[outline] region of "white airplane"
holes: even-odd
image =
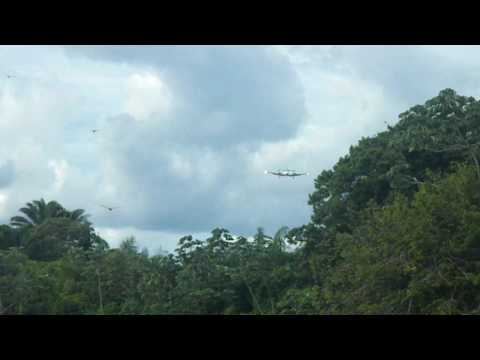
[[[279,177],[290,177],[293,179],[298,176],[306,175],[310,175],[309,174],[308,172],[304,173],[300,173],[295,171],[296,170],[285,169],[287,170],[279,170],[271,171],[265,170],[265,174],[269,174],[276,175]]]
[[[101,130],[97,129],[93,129],[90,131],[94,134],[99,131]]]

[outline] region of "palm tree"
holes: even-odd
[[[280,241],[284,239],[285,239],[286,235],[288,234],[289,228],[288,226],[282,226],[275,234],[273,238],[275,240]]]
[[[11,218],[11,226],[19,228],[26,228],[38,225],[50,218],[59,217],[65,217],[79,222],[88,223],[88,216],[83,209],[77,209],[71,212],[67,210],[56,201],[45,202],[43,198],[26,204],[26,207],[21,208],[19,211],[27,216],[15,216]]]
[[[78,209],[71,211],[69,211],[64,209],[65,215],[64,213],[64,217],[70,218],[72,220],[81,222],[85,223],[89,223],[88,219],[89,215],[84,212],[86,211],[82,209]]]
[[[273,238],[273,244],[274,244],[280,249],[285,250],[285,240],[289,230],[289,227],[285,226],[283,226],[276,232]]]

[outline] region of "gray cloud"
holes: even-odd
[[[112,163],[118,176],[116,180],[124,191],[122,201],[136,197],[134,215],[130,213],[118,218],[118,225],[128,220],[140,228],[151,229],[206,231],[210,228],[221,225],[239,232],[251,232],[260,225],[272,231],[282,225],[295,226],[307,221],[310,211],[307,202],[309,192],[313,191],[311,180],[304,179],[291,183],[260,176],[260,168],[252,166],[253,155],[258,153],[263,167],[305,167],[318,172],[330,166],[362,136],[372,135],[385,128],[384,121],[392,123],[405,108],[428,99],[444,87],[467,88],[473,84],[467,72],[455,67],[464,54],[451,58],[431,47],[338,46],[328,47],[290,47],[283,55],[269,47],[168,46],[152,47],[97,47],[68,47],[67,54],[115,63],[140,64],[158,73],[172,93],[175,110],[170,114],[152,114],[150,121],[140,123],[130,116],[117,116],[108,120],[113,137],[122,141],[107,140],[102,149]],[[175,171],[175,162],[184,164],[183,170]],[[274,144],[274,150],[265,150],[264,144]],[[475,69],[475,62],[469,62],[467,68]],[[472,49],[462,49],[471,55]]]
[[[338,63],[348,64],[348,68],[352,70],[362,79],[380,84],[388,95],[395,98],[403,104],[410,106],[437,95],[440,90],[449,87],[453,88],[460,92],[474,92],[478,94],[480,88],[478,84],[480,67],[477,61],[472,60],[480,58],[480,46],[367,46],[336,46],[332,48],[328,63]]]
[[[15,177],[15,170],[13,161],[9,160],[4,163],[5,164],[0,164],[0,188],[3,188],[8,186],[14,181]]]
[[[250,231],[261,225],[262,218],[240,221],[234,214],[244,203],[256,208],[259,195],[255,192],[242,190],[252,177],[256,179],[264,174],[249,173],[248,152],[255,151],[263,142],[287,140],[294,137],[305,117],[303,89],[296,73],[283,56],[265,47],[111,47],[68,48],[69,53],[81,52],[93,58],[117,62],[125,61],[152,66],[164,82],[172,95],[174,111],[168,114],[153,113],[143,122],[130,115],[121,115],[110,118],[106,123],[110,132],[103,138],[102,151],[115,168],[116,182],[122,189],[118,199],[127,204],[132,211],[119,214],[114,223],[119,225],[127,219],[141,229],[205,231],[216,226],[232,226],[241,231]],[[232,192],[229,188],[244,194],[236,205],[225,200]]]
[[[408,107],[425,101],[446,87],[452,87],[462,94],[476,96],[480,91],[480,47],[382,46],[79,46],[62,47],[25,46],[21,47],[0,47],[0,66],[17,75],[17,79],[0,80],[0,159],[12,159],[14,166],[0,163],[0,220],[7,221],[25,202],[42,197],[59,201],[68,208],[83,208],[92,214],[92,222],[116,245],[123,236],[138,233],[137,239],[155,250],[155,242],[173,244],[168,238],[190,233],[207,233],[217,226],[225,227],[238,234],[249,235],[260,225],[271,233],[283,225],[296,226],[308,221],[311,210],[307,204],[308,196],[314,189],[313,178],[281,179],[264,175],[265,168],[292,168],[310,171],[314,176],[330,166],[363,136],[371,136],[386,128],[384,121],[391,123]],[[105,211],[99,204],[121,207],[113,212]],[[102,131],[94,136],[88,131],[99,127]]]
[[[67,54],[88,56],[95,59],[116,62],[126,62],[148,66],[159,72],[172,92],[178,105],[172,118],[168,123],[162,122],[156,130],[164,137],[173,138],[178,142],[194,142],[195,144],[222,147],[232,143],[281,140],[291,138],[305,117],[303,88],[291,65],[279,54],[268,47],[252,46],[119,46],[76,46],[66,48]]]
[[[128,206],[129,211],[118,212],[114,224],[119,226],[128,220],[140,228],[149,230],[158,229],[177,231],[184,229],[190,231],[203,231],[219,226],[231,227],[238,231],[253,231],[257,226],[264,225],[265,216],[276,207],[268,207],[268,193],[273,189],[268,189],[263,182],[267,179],[262,172],[252,173],[247,151],[232,140],[232,145],[219,149],[213,144],[209,145],[175,141],[166,141],[149,127],[137,127],[136,119],[126,116],[120,116],[111,120],[111,131],[103,144],[106,156],[105,160],[112,163],[115,168],[115,182],[121,190],[115,200]],[[278,192],[274,195],[286,200],[285,193]],[[260,207],[266,205],[268,210],[259,212]],[[275,221],[282,221],[281,214]],[[262,194],[261,184],[266,194]]]

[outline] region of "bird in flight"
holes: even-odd
[[[99,205],[102,207],[110,211],[114,211],[112,210],[117,209],[120,207],[111,207],[103,205]]]

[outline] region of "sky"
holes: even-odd
[[[25,203],[37,199],[56,200],[69,209],[85,209],[99,234],[115,247],[128,236],[134,235],[139,245],[154,253],[160,250],[173,251],[180,237],[188,235],[204,240],[215,227],[223,227],[238,235],[252,236],[260,226],[270,235],[283,226],[293,227],[308,223],[311,213],[307,196],[314,191],[314,179],[321,171],[329,169],[362,137],[373,136],[397,122],[400,113],[437,95],[442,89],[452,88],[462,95],[478,98],[480,94],[480,46],[177,46],[0,46],[0,217],[0,223],[7,223]],[[312,175],[291,179],[265,175],[263,171],[284,168],[307,171]],[[99,205],[118,207],[111,213]]]

